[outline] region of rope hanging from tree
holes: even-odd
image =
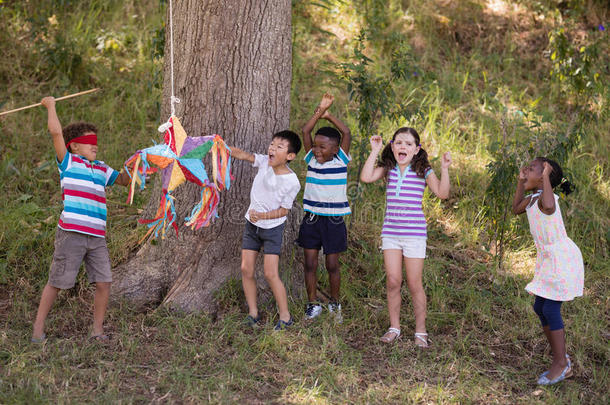
[[[132,204],[136,183],[144,190],[148,175],[162,169],[162,194],[160,204],[154,218],[138,222],[147,224],[150,229],[140,241],[141,242],[154,232],[155,239],[160,235],[164,238],[168,227],[172,226],[178,235],[173,191],[187,180],[202,187],[200,201],[194,206],[190,215],[185,218],[185,224],[195,230],[209,225],[212,218],[217,217],[217,208],[221,191],[229,188],[232,177],[230,173],[230,150],[219,135],[188,137],[175,112],[175,104],[180,103],[174,92],[173,15],[172,0],[169,1],[170,49],[171,117],[159,127],[159,132],[164,134],[164,143],[138,151],[125,162],[125,168],[131,179],[127,201]],[[212,157],[212,181],[208,176],[202,159],[211,151]]]

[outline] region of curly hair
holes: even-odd
[[[73,139],[90,132],[97,133],[97,129],[95,125],[85,122],[76,122],[70,124],[63,128],[62,132],[65,144],[67,144]]]
[[[574,189],[574,185],[564,178],[562,169],[557,162],[547,158],[543,157],[536,157],[535,161],[546,162],[550,164],[552,168],[552,171],[549,176],[549,180],[552,188],[554,188],[560,185],[562,192],[566,195],[570,194]]]
[[[383,167],[386,174],[396,166],[397,162],[391,148],[391,143],[395,140],[398,135],[403,133],[410,134],[414,139],[416,143],[420,148],[417,154],[412,157],[411,166],[417,175],[418,176],[424,178],[425,176],[425,172],[431,167],[429,162],[427,153],[420,145],[420,137],[415,129],[408,127],[400,127],[394,134],[390,143],[385,146],[382,152],[381,157],[377,164],[377,167]]]

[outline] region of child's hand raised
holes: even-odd
[[[552,167],[547,161],[543,162],[543,168],[542,175],[547,177],[553,172],[553,168]]]
[[[46,96],[48,97],[44,97],[41,101],[41,104],[46,108],[48,109],[55,106],[55,98],[52,96]]]
[[[451,156],[450,152],[445,152],[442,157],[441,166],[442,169],[445,169],[449,168],[452,162]]]
[[[323,111],[325,111],[331,106],[334,101],[334,96],[328,93],[325,93],[323,96],[319,106]]]
[[[379,152],[383,147],[383,140],[381,136],[379,135],[375,135],[370,138],[370,142],[372,151],[377,152]]]

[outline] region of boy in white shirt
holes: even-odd
[[[301,141],[296,133],[286,130],[274,134],[267,155],[252,154],[231,146],[231,154],[234,158],[251,162],[259,170],[253,182],[250,194],[250,204],[245,216],[247,220],[243,236],[241,269],[242,275],[242,284],[250,312],[245,321],[251,326],[256,326],[260,320],[257,305],[257,288],[254,276],[256,259],[262,245],[264,252],[264,275],[271,288],[279,308],[279,319],[274,330],[282,330],[292,325],[293,321],[289,311],[286,290],[279,276],[279,257],[281,249],[283,232],[286,218],[300,189],[300,183],[295,173],[288,167],[288,163],[294,159],[301,148]]]

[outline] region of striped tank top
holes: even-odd
[[[422,207],[423,194],[426,186],[426,179],[418,176],[409,165],[402,174],[398,166],[389,171],[387,179],[386,200],[386,212],[381,236],[397,238],[406,237],[427,238],[427,232],[426,221]],[[425,178],[432,172],[432,168],[426,169]]]

